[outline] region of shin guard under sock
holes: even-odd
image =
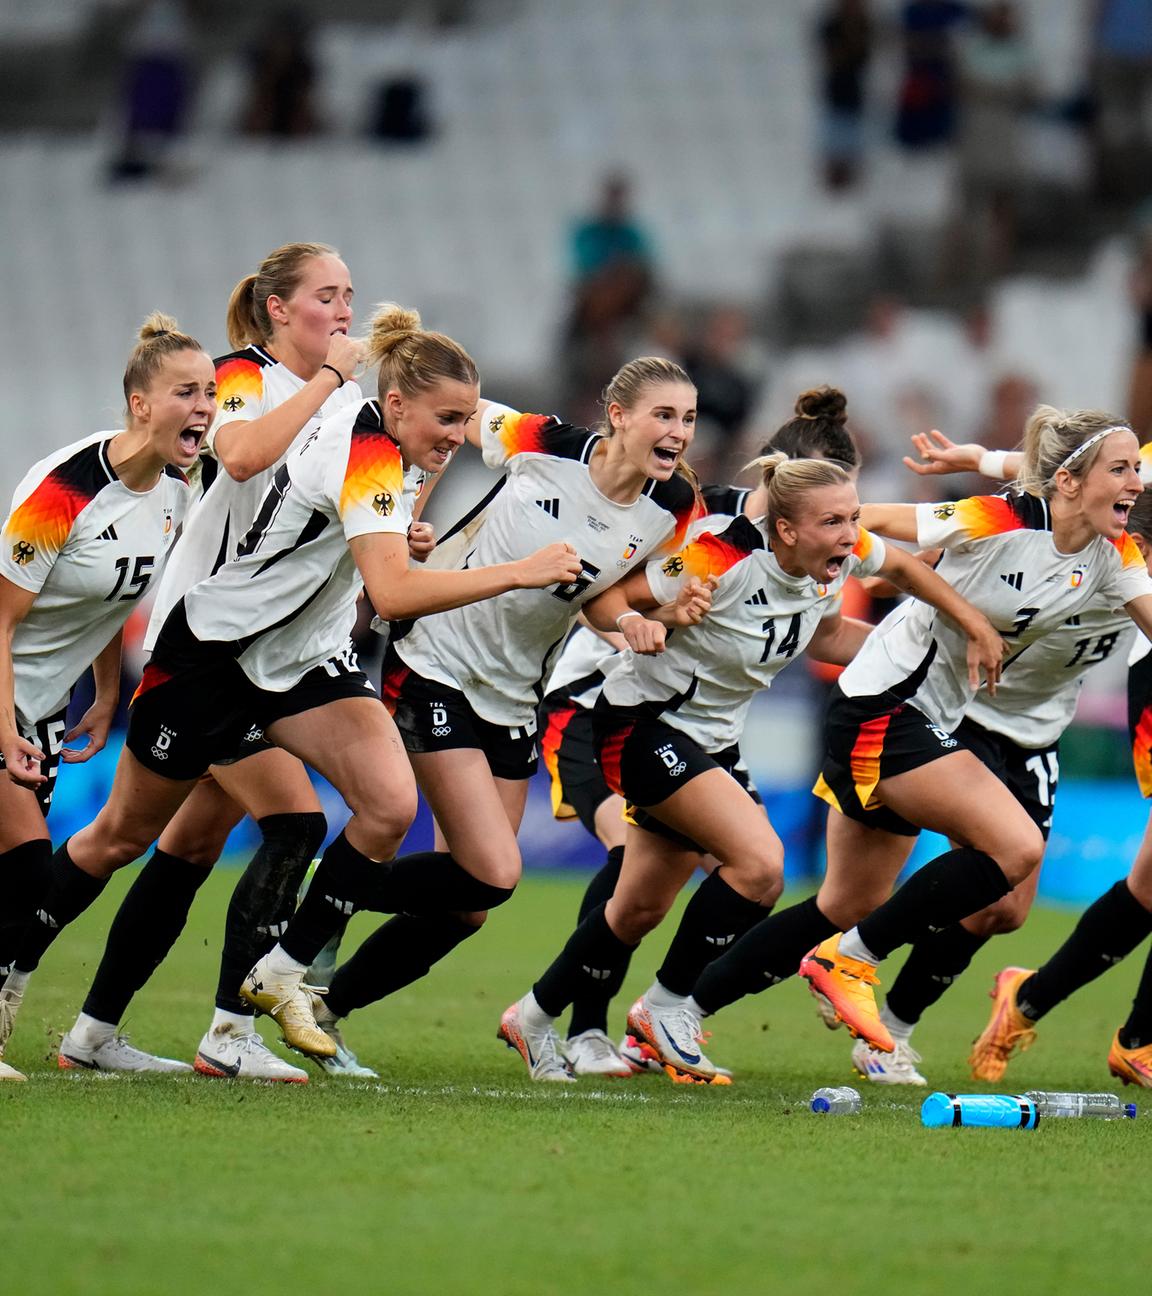
[[[610,980],[622,965],[626,966],[635,947],[627,944],[614,934],[605,917],[605,905],[601,904],[589,913],[572,934],[561,953],[532,989],[541,1009],[550,1016],[559,1017],[574,1000]]]
[[[974,935],[958,923],[939,931],[930,933],[918,939],[886,996],[886,1007],[901,1021],[911,1026],[919,1022],[924,1012],[940,999],[954,981],[967,969],[975,955],[990,937]]]
[[[574,1001],[568,1035],[572,1037],[593,1029],[607,1032],[609,1006],[622,987],[630,961],[630,956],[613,973],[610,978]],[[583,896],[578,916],[578,924],[594,909],[608,901],[614,893],[620,875],[625,847],[617,846],[608,851],[606,862],[590,881]]]
[[[51,841],[45,838],[24,842],[0,855],[0,892],[4,897],[3,913],[0,919],[0,980],[10,971],[15,955],[15,946],[25,927],[41,905],[46,887],[52,851]]]
[[[716,868],[698,887],[688,903],[657,975],[658,982],[673,994],[687,996],[691,994],[704,968],[728,949],[753,926],[769,915],[770,910],[739,894],[724,880],[724,868]]]
[[[66,841],[52,856],[40,907],[31,921],[26,924],[15,946],[14,968],[26,973],[36,970],[43,955],[63,929],[89,907],[105,888],[108,879],[94,877],[76,866],[69,855]]]

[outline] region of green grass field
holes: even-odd
[[[813,1117],[806,1101],[820,1084],[850,1083],[847,1035],[820,1027],[802,983],[779,987],[718,1017],[710,1055],[737,1071],[731,1088],[677,1087],[657,1075],[599,1085],[535,1086],[494,1036],[501,1010],[530,984],[568,932],[581,881],[531,878],[486,931],[409,992],[350,1019],[349,1040],[382,1080],[341,1083],[316,1074],[308,1086],[261,1086],[197,1078],[137,1079],[57,1072],[54,1047],[77,1010],[126,878],[117,878],[91,913],[56,945],[31,987],[7,1059],[29,1072],[29,1084],[0,1086],[0,1153],[5,1203],[0,1288],[7,1296],[78,1293],[493,1293],[510,1295],[833,1291],[1071,1293],[1147,1289],[1152,1103],[1130,1088],[1142,1111],[1137,1122],[1053,1121],[1036,1131],[924,1130],[917,1119],[921,1091],[861,1086],[866,1107],[860,1117]],[[142,1047],[190,1058],[210,1016],[218,931],[235,872],[222,872],[208,884],[176,951],[133,1007],[127,1030]],[[1112,1089],[1104,1055],[1136,982],[1144,950],[1048,1019],[1036,1048],[1013,1068],[1009,1088]],[[1024,931],[994,943],[922,1026],[916,1040],[933,1087],[967,1091],[966,1044],[983,1024],[991,976],[1002,964],[1042,959],[1069,930],[1073,914],[1040,910]],[[636,959],[625,995],[644,989],[664,944],[657,936]],[[358,917],[351,938],[370,927]]]

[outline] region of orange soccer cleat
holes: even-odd
[[[1015,1052],[1028,1050],[1036,1040],[1035,1023],[1020,1011],[1017,1004],[1017,995],[1020,987],[1034,972],[1030,969],[1010,967],[1004,969],[997,975],[990,996],[994,1002],[991,1017],[983,1032],[974,1042],[969,1057],[970,1072],[975,1079],[997,1082],[1003,1077],[1009,1060]]]
[[[842,956],[839,952],[841,936],[838,932],[807,953],[800,965],[798,974],[808,980],[814,992],[826,999],[837,1017],[854,1037],[865,1040],[876,1049],[888,1053],[894,1050],[894,1041],[879,1016],[872,987],[879,983],[873,964]]]

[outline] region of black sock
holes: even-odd
[[[104,1023],[119,1024],[134,994],[142,988],[169,952],[185,925],[196,892],[208,876],[210,869],[173,856],[156,848],[127,892],[109,930],[101,961],[83,1007],[83,1012]]]
[[[94,877],[78,868],[69,856],[66,841],[53,855],[49,865],[47,881],[37,913],[23,929],[15,948],[15,967],[22,972],[33,972],[39,965],[40,959],[63,929],[89,907],[105,888],[108,879]]]
[[[770,910],[742,896],[724,881],[723,868],[716,868],[698,887],[687,905],[657,975],[658,982],[671,993],[686,996],[691,994],[704,968],[729,948],[752,927],[769,915]]]
[[[1070,936],[1034,975],[1020,985],[1016,1001],[1021,1012],[1032,1020],[1038,1020],[1066,998],[1122,960],[1137,947],[1152,930],[1152,914],[1135,899],[1124,880],[1120,880],[1084,911]]]
[[[577,998],[600,984],[608,982],[621,964],[626,965],[635,947],[620,940],[611,929],[605,917],[605,904],[601,904],[591,911],[573,932],[561,953],[532,989],[542,1009],[551,1016],[558,1017]]]
[[[0,919],[0,982],[10,969],[15,956],[15,947],[26,925],[34,916],[41,904],[47,883],[52,847],[49,839],[35,839],[16,846],[0,855],[0,892],[4,897],[3,915]]]
[[[236,1013],[249,1012],[237,991],[248,971],[280,939],[295,911],[298,891],[313,857],[321,845],[328,825],[322,813],[268,815],[258,821],[263,840],[235,887],[227,911],[216,1001],[217,1008]]]
[[[480,929],[453,914],[422,916],[402,914],[395,916],[369,936],[355,953],[334,974],[326,1000],[328,1007],[339,1017],[377,1001],[421,978],[460,943],[477,933]]]
[[[1152,949],[1150,949],[1137,990],[1130,1015],[1119,1033],[1121,1046],[1130,1049],[1141,1048],[1152,1043]]]
[[[330,939],[344,932],[355,910],[367,907],[363,899],[377,880],[377,875],[386,871],[389,864],[374,861],[353,847],[342,832],[326,849],[302,901],[280,938],[280,945],[293,960],[310,966]]]
[[[878,958],[883,958],[902,945],[913,942],[932,931],[950,926],[992,904],[1012,890],[1012,886],[995,860],[985,852],[960,846],[928,862],[857,927],[861,941]]]
[[[574,1001],[568,1035],[572,1037],[593,1029],[607,1032],[608,1011],[611,1001],[619,992],[625,979],[630,961],[630,956],[613,973],[610,978]],[[611,898],[619,878],[624,855],[623,845],[609,849],[606,862],[590,881],[583,896],[578,915],[579,924],[591,911]]]
[[[756,993],[795,975],[802,959],[809,950],[836,932],[838,928],[820,910],[814,896],[798,904],[772,914],[754,925],[729,949],[705,968],[692,991],[697,1002],[709,1015],[749,994]]]
[[[472,876],[447,852],[428,851],[409,854],[398,858],[373,876],[365,892],[361,907],[382,913],[441,914],[448,912],[480,912],[496,907],[511,896],[512,889],[497,888]]]
[[[973,958],[990,937],[974,935],[957,922],[951,926],[917,939],[908,957],[886,996],[886,1007],[901,1021],[911,1025],[918,1023],[923,1013],[941,998],[951,984],[967,969]]]

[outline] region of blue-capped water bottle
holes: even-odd
[[[1024,1095],[1035,1104],[1039,1115],[1059,1118],[1092,1117],[1109,1120],[1136,1119],[1137,1111],[1135,1103],[1123,1103],[1117,1095],[1110,1093],[1093,1093],[1038,1091],[1029,1091]]]
[[[840,1115],[845,1114],[858,1114],[862,1108],[860,1094],[851,1086],[819,1088],[812,1096],[810,1103],[811,1110],[818,1114]]]
[[[1035,1129],[1039,1120],[1039,1113],[1035,1103],[1025,1095],[981,1094],[952,1094],[936,1092],[926,1096],[921,1109],[922,1125],[932,1128],[947,1127],[978,1127]]]

